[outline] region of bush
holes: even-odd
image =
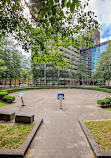
[[[15,97],[14,96],[6,95],[3,97],[3,100],[9,103],[12,103],[15,99]]]
[[[102,99],[104,100],[99,100],[96,102],[102,106],[100,107],[107,107],[111,106],[110,104],[110,100],[108,99]]]
[[[107,97],[106,99],[109,99],[111,102],[111,97]]]
[[[1,99],[5,96],[9,94],[7,93],[9,92],[4,91],[0,92],[0,99]]]
[[[111,89],[104,88],[94,87],[85,87],[74,86],[70,87],[27,87],[15,88],[9,89],[1,90],[2,92],[6,92],[10,93],[19,91],[24,90],[34,90],[47,89],[70,89],[68,88],[73,89],[79,89],[92,90],[103,91],[104,92],[111,93]]]

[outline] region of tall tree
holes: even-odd
[[[77,70],[75,72],[74,77],[79,83],[85,79],[89,78],[88,77],[87,73],[86,72],[86,65],[84,60],[82,56],[80,56],[79,61],[77,65]]]
[[[2,51],[2,55],[1,58],[4,62],[4,67],[5,67],[3,79],[10,80],[10,84],[11,86],[11,81],[20,78],[21,62],[21,56],[20,52],[16,49],[12,41],[10,41],[6,39],[5,41],[4,39],[4,42],[0,49]]]
[[[45,62],[53,62],[54,66],[63,68],[69,66],[67,62],[63,60],[63,59],[60,52],[59,53],[59,48],[61,45],[65,47],[67,47],[70,45],[74,46],[77,49],[77,51],[82,42],[84,47],[88,46],[89,42],[91,45],[92,41],[92,40],[90,36],[85,36],[87,33],[87,35],[91,35],[93,30],[100,28],[100,26],[98,23],[94,14],[94,12],[89,11],[88,13],[84,12],[84,8],[88,5],[88,0],[84,3],[83,3],[79,0],[71,0],[73,1],[67,0],[42,0],[44,1],[36,0],[32,0],[28,1],[31,3],[26,3],[25,0],[24,1],[30,11],[32,21],[30,23],[28,19],[27,20],[23,13],[24,8],[22,3],[23,1],[17,0],[18,1],[10,0],[3,0],[0,4],[1,12],[0,17],[1,15],[0,27],[1,32],[1,36],[6,34],[9,33],[16,37],[16,39],[20,40],[22,45],[25,50],[29,50],[31,47],[32,53],[32,59],[37,62],[41,64]]]

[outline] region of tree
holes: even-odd
[[[104,81],[108,81],[111,80],[111,41],[109,41],[108,44],[106,51],[101,54],[100,57],[99,61],[97,62],[97,66],[96,70],[93,75],[93,78],[96,80],[100,80],[106,82]]]
[[[21,33],[25,28],[28,23],[29,23],[27,19],[24,16],[23,12],[24,8],[22,3],[21,0],[4,0],[0,1],[0,38],[2,38],[2,36],[6,36],[8,32],[8,34],[13,34],[15,31],[18,35],[19,33],[19,38],[22,34]]]
[[[27,71],[24,69],[21,70],[21,75],[22,83],[26,81],[27,77]]]
[[[89,77],[88,76],[86,73],[86,67],[85,62],[82,56],[81,55],[79,61],[77,65],[77,70],[75,72],[74,78],[77,79],[77,80],[79,83],[83,80]]]
[[[27,79],[26,79],[28,83],[28,87],[31,82],[32,78],[32,74],[30,69],[27,69]]]
[[[68,67],[70,65],[65,61],[64,61],[61,54],[59,50],[60,46],[68,47],[70,45],[74,46],[77,49],[77,51],[82,42],[84,47],[87,47],[89,43],[92,44],[92,40],[90,36],[85,36],[87,33],[87,35],[91,35],[93,30],[100,28],[100,26],[97,21],[94,12],[89,11],[87,13],[83,11],[86,6],[88,5],[88,1],[82,4],[80,0],[76,0],[70,1],[66,0],[59,1],[61,0],[42,0],[44,1],[36,0],[30,0],[30,4],[25,2],[30,11],[31,19],[31,24],[25,17],[23,13],[24,8],[20,0],[15,1],[11,0],[8,1],[4,0],[0,3],[1,9],[1,17],[0,19],[3,19],[0,21],[1,33],[3,35],[7,35],[5,34],[10,33],[18,39],[21,43],[24,49],[27,50],[31,49],[32,53],[32,59],[40,64],[47,62],[53,62],[55,67],[60,68]],[[65,7],[66,11],[63,11]]]
[[[21,56],[20,52],[16,49],[12,41],[10,41],[7,39],[5,39],[1,46],[0,51],[1,49],[1,60],[5,61],[3,62],[4,66],[5,70],[4,68],[3,74],[1,78],[4,79],[8,80],[9,78],[10,82],[10,87],[11,85],[11,81],[14,80],[16,81],[16,79],[20,78],[21,62]]]
[[[86,48],[89,44],[92,45],[92,41],[91,36],[86,36],[87,33],[87,35],[91,35],[94,30],[100,27],[99,26],[99,25],[95,18],[94,12],[88,11],[90,12],[86,13],[83,11],[85,7],[89,3],[86,3],[82,5],[79,0],[70,2],[71,1],[56,1],[50,0],[52,1],[41,1],[31,0],[29,4],[28,5],[30,9],[30,12],[37,28],[32,30],[31,35],[32,40],[31,42],[32,58],[35,62],[42,64],[46,62],[53,62],[55,67],[60,68],[69,67],[69,64],[64,60],[63,59],[61,54],[59,50],[61,46],[65,47],[69,47],[71,45],[76,48],[77,51],[82,42],[84,48]],[[66,11],[62,10],[66,7]]]
[[[32,60],[31,66],[31,70],[34,83],[34,85],[37,84],[39,79],[40,79],[40,83],[43,77],[44,79],[44,73],[45,71],[43,63],[42,65],[40,65],[37,63],[33,61]]]
[[[1,80],[4,76],[5,68],[4,64],[4,60],[2,58],[3,53],[1,49],[0,52],[0,59],[1,57],[0,62],[0,78]]]

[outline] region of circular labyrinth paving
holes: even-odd
[[[28,158],[84,158],[92,158],[93,154],[88,142],[78,122],[78,119],[87,120],[91,120],[110,119],[111,117],[111,112],[103,109],[97,106],[97,100],[99,99],[103,99],[109,96],[111,96],[111,94],[103,92],[90,90],[74,89],[50,89],[46,90],[42,90],[24,91],[24,96],[23,96],[26,107],[21,107],[21,100],[17,96],[18,93],[12,93],[12,95],[16,96],[16,103],[14,103],[6,107],[2,107],[5,109],[10,107],[10,109],[16,110],[16,113],[21,112],[33,114],[35,114],[35,121],[39,118],[43,118],[44,121],[39,131],[32,142],[28,151],[25,157]],[[64,93],[66,99],[62,101],[62,105],[63,109],[59,109],[60,100],[59,102],[57,99],[57,94],[60,93]]]

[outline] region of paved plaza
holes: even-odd
[[[28,158],[93,158],[93,153],[87,140],[79,124],[78,119],[87,120],[92,120],[111,119],[111,112],[101,108],[97,106],[97,100],[99,99],[103,99],[106,97],[111,96],[111,94],[103,92],[95,91],[91,90],[73,89],[47,89],[43,90],[24,91],[24,96],[23,96],[26,107],[21,107],[21,102],[20,98],[17,97],[18,92],[17,92],[10,94],[16,96],[16,102],[7,106],[1,108],[4,109],[8,109],[16,112],[16,114],[19,113],[26,113],[35,114],[35,121],[39,119],[39,118],[43,118],[43,123],[35,137],[32,142],[27,152],[25,157]],[[57,93],[64,93],[65,95],[65,99],[62,103],[63,109],[59,109],[60,102],[57,98]]]

